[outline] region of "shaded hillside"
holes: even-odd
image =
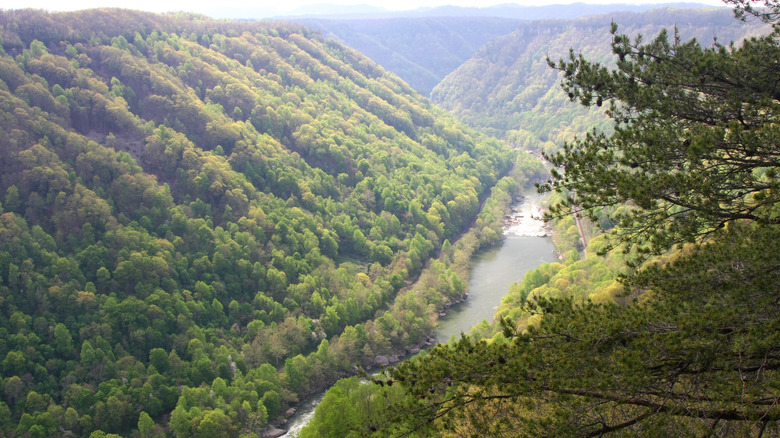
[[[419,92],[427,96],[443,78],[473,56],[486,43],[512,32],[521,24],[530,20],[571,18],[617,11],[638,12],[657,7],[657,5],[636,5],[620,4],[598,5],[576,3],[565,5],[526,6],[508,4],[477,8],[446,6],[394,12],[386,11],[362,12],[358,6],[353,7],[355,13],[327,13],[337,9],[326,9],[318,13],[300,11],[302,16],[292,16],[288,18],[320,30],[328,37],[332,37],[363,53],[388,70],[398,75]],[[697,5],[680,3],[677,7],[692,7]]]
[[[621,31],[631,35],[655,36],[661,28],[677,28],[682,40],[696,38],[706,44],[712,43],[715,34],[722,44],[748,36],[768,32],[767,27],[758,23],[743,23],[733,19],[733,11],[722,9],[690,10],[671,9],[660,9],[637,14],[619,13],[569,20],[548,20],[525,23],[512,34],[496,40],[481,49],[475,56],[445,78],[434,90],[431,96],[435,103],[453,112],[461,120],[524,149],[550,149],[606,120],[596,108],[588,110],[568,101],[567,97],[557,84],[558,73],[547,65],[546,56],[557,62],[560,57],[568,58],[569,49],[582,53],[595,60],[607,60],[609,53],[609,27],[612,20],[619,25]]]
[[[122,10],[98,10],[57,14],[26,10],[0,12],[0,383],[0,436],[88,435],[97,430],[128,435],[137,427],[145,437],[168,427],[179,435],[224,436],[258,433],[289,404],[364,363],[424,340],[435,321],[435,311],[463,291],[461,279],[448,269],[428,292],[394,301],[436,252],[474,219],[480,204],[510,167],[514,155],[501,144],[468,130],[363,55],[294,24],[215,21],[185,14],[163,16]]]
[[[419,92],[426,95],[447,75],[476,53],[479,48],[494,39],[512,32],[517,28],[521,21],[517,19],[486,17],[472,18],[439,17],[403,18],[348,20],[296,20],[321,31],[327,36],[335,38],[366,55],[376,62],[399,76]]]

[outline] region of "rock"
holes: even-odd
[[[273,426],[271,426],[261,431],[260,436],[262,438],[275,438],[279,437],[283,435],[288,431],[280,429],[279,429]]]
[[[390,360],[388,356],[380,355],[375,357],[375,364],[382,367],[387,366],[390,364]]]
[[[289,417],[295,414],[296,410],[295,408],[290,408],[284,412],[284,416],[287,417]]]

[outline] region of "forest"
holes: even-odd
[[[746,437],[780,436],[778,329],[778,224],[779,115],[780,3],[770,0],[764,2],[734,1],[735,23],[745,20],[765,30],[732,43],[683,39],[679,27],[641,36],[627,31],[616,21],[607,27],[606,57],[574,51],[544,61],[561,81],[561,91],[572,103],[602,110],[608,126],[598,125],[543,152],[553,167],[548,181],[536,187],[551,194],[547,219],[553,222],[562,261],[541,265],[512,287],[499,308],[495,323],[483,323],[471,332],[380,373],[340,380],[327,394],[302,436],[521,437],[671,436]],[[587,248],[583,248],[573,216],[587,218]]]
[[[769,33],[770,26],[760,21],[735,21],[731,9],[681,9],[670,7],[635,13],[616,12],[563,20],[545,20],[524,22],[512,33],[496,39],[485,45],[470,59],[444,78],[431,92],[431,101],[454,114],[461,120],[488,134],[504,140],[511,146],[525,150],[553,152],[564,143],[596,126],[607,131],[612,125],[598,106],[587,108],[572,102],[558,85],[558,74],[547,66],[547,60],[568,57],[569,52],[582,53],[594,60],[609,62],[611,37],[609,31],[611,22],[618,23],[626,34],[652,36],[664,29],[677,29],[682,40],[694,38],[707,46],[717,42],[725,44],[747,37]]]
[[[620,12],[641,12],[658,8],[655,4],[626,4],[622,3],[604,4],[571,3],[564,6],[554,4],[519,5],[513,2],[479,7],[453,6],[423,7],[406,11],[363,11],[358,4],[349,12],[325,8],[318,12],[288,18],[322,32],[325,37],[336,39],[366,55],[383,67],[397,75],[417,91],[427,97],[444,78],[473,57],[487,43],[508,35],[520,28],[535,28],[540,20],[555,20],[561,23],[566,19],[567,25],[557,26],[554,31],[557,35],[551,39],[559,38],[574,18]],[[703,5],[694,3],[668,3],[667,6],[684,9],[695,16]],[[251,10],[245,10],[244,15],[254,16]],[[230,17],[228,13],[219,16]],[[545,85],[553,85],[548,80]]]
[[[283,422],[289,407],[334,383],[303,436],[780,436],[778,401],[778,154],[778,3],[732,0],[737,11],[686,11],[684,23],[671,8],[635,15],[535,22],[487,46],[434,89],[432,103],[397,76],[355,50],[297,23],[214,20],[187,13],[157,15],[118,8],[59,13],[0,9],[0,436],[93,436],[257,437]],[[442,310],[464,297],[473,253],[502,239],[502,217],[516,194],[534,184],[551,194],[548,216],[562,260],[540,266],[509,291],[494,320],[450,343],[438,345],[394,367],[376,370],[380,357],[401,356],[426,344]],[[540,160],[521,149],[542,153],[554,168],[549,175]],[[585,245],[573,220],[585,219]]]
[[[323,35],[334,38],[359,51],[401,78],[417,91],[427,97],[435,86],[447,75],[473,56],[482,46],[495,39],[511,33],[523,22],[518,18],[505,18],[501,13],[493,17],[448,17],[436,15],[425,17],[410,17],[350,19],[314,18],[295,20],[314,29],[321,30]]]
[[[426,341],[442,308],[463,295],[470,253],[499,241],[503,211],[521,186],[544,175],[539,162],[461,124],[363,55],[294,23],[218,21],[191,14],[156,15],[114,8],[65,13],[0,10],[0,429],[1,436],[217,436],[257,436],[299,400],[362,367],[372,367],[378,355],[399,354]]]

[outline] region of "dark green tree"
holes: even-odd
[[[778,33],[733,44],[703,48],[697,40],[681,42],[678,36],[663,32],[646,45],[640,36],[634,37],[617,33],[617,25],[613,24],[613,50],[617,67],[613,69],[571,53],[570,60],[550,64],[564,73],[563,87],[572,99],[587,105],[608,105],[607,113],[615,121],[613,134],[593,131],[581,139],[565,144],[563,150],[549,158],[560,170],[553,171],[553,177],[542,189],[568,192],[565,201],[551,209],[550,215],[562,214],[574,208],[593,218],[609,206],[624,206],[611,211],[610,218],[623,240],[646,252],[661,252],[676,244],[695,241],[730,223],[746,219],[762,225],[780,225],[775,206],[780,198],[778,131],[777,117],[780,112],[780,89],[777,79],[780,75]],[[778,2],[773,2],[775,14]]]

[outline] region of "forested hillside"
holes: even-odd
[[[548,67],[546,59],[567,57],[570,49],[596,60],[605,61],[609,58],[610,23],[615,21],[627,35],[650,37],[657,34],[661,28],[676,28],[682,41],[695,38],[705,45],[712,45],[716,36],[719,43],[724,44],[750,36],[769,33],[768,26],[758,21],[744,22],[734,20],[732,11],[727,9],[685,9],[664,8],[640,13],[616,13],[566,20],[544,20],[522,23],[514,33],[493,41],[481,49],[476,55],[450,74],[432,91],[431,98],[433,102],[452,112],[461,120],[491,135],[505,139],[510,144],[524,149],[553,151],[563,143],[595,126],[608,127],[607,119],[598,106],[587,109],[569,101],[568,97],[557,84],[559,73]]]
[[[58,436],[108,433],[154,435],[167,428],[179,436],[251,436],[276,419],[289,404],[375,358],[423,342],[435,322],[438,310],[463,292],[463,280],[445,264],[437,264],[437,275],[423,293],[404,293],[434,255],[463,258],[451,242],[474,222],[481,202],[491,193],[508,200],[517,185],[504,177],[516,155],[496,141],[470,131],[362,55],[295,24],[216,21],[184,14],[162,16],[122,10],[98,10],[56,14],[25,10],[0,12],[0,394],[0,436]],[[480,228],[469,249],[498,240],[499,211],[475,221]]]
[[[341,380],[328,392],[304,436],[343,436],[346,429],[356,436],[528,437],[665,436],[755,437],[780,436],[779,276],[780,134],[780,1],[750,2],[734,1],[739,16],[764,25],[766,32],[733,44],[713,45],[682,39],[672,28],[638,38],[619,23],[609,25],[603,53],[551,57],[549,68],[562,76],[562,93],[577,104],[606,110],[607,130],[596,126],[546,152],[553,167],[549,181],[539,189],[553,192],[548,218],[555,220],[556,235],[567,250],[580,240],[571,216],[586,216],[606,233],[591,239],[586,257],[569,250],[561,262],[542,265],[513,286],[499,308],[497,330],[484,326],[454,342],[442,344],[377,376]]]
[[[354,11],[339,14],[332,8],[319,12],[307,7],[304,16],[289,17],[290,19],[322,31],[323,35],[334,38],[366,55],[386,69],[398,75],[417,91],[426,96],[449,74],[475,55],[482,46],[527,25],[532,20],[572,18],[621,11],[642,12],[658,5],[604,4],[575,3],[564,5],[540,5],[526,6],[515,4],[503,4],[477,8],[473,7],[443,6],[402,11],[365,11],[359,6],[353,6]],[[703,7],[692,3],[674,3],[679,8]]]
[[[413,88],[427,97],[443,78],[473,56],[480,47],[497,38],[511,33],[520,25],[521,20],[514,18],[480,17],[410,17],[404,18],[369,19],[295,19],[300,22],[315,29],[320,29],[324,35],[338,39],[404,79]]]

